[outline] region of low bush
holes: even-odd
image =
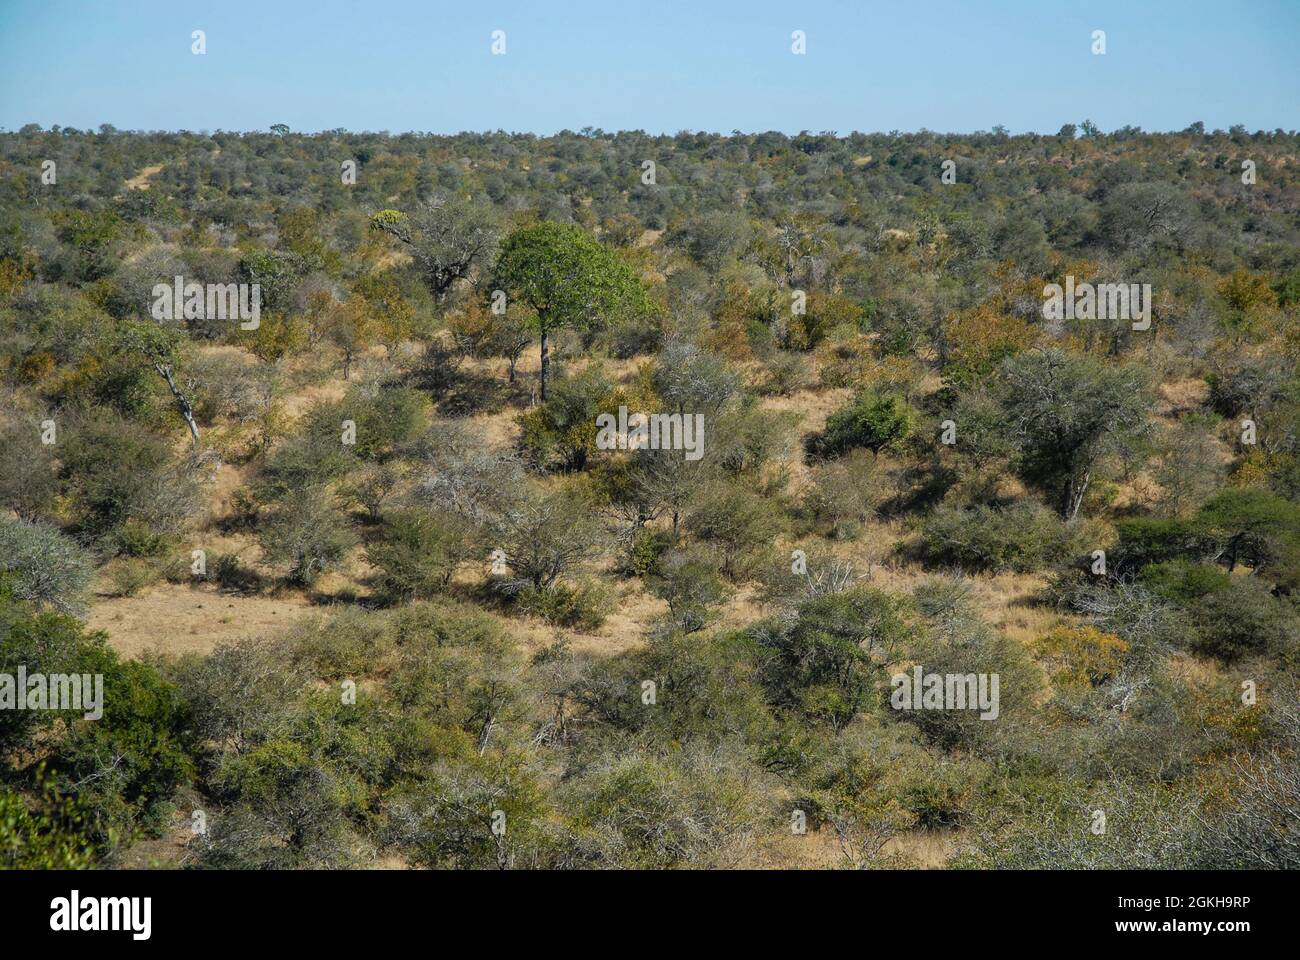
[[[526,587],[515,595],[515,604],[519,611],[539,618],[554,626],[591,631],[599,628],[612,608],[612,597],[610,591],[597,581],[585,579],[572,585],[560,580],[548,588]]]
[[[940,506],[928,516],[921,527],[920,550],[927,563],[975,570],[1013,570],[1025,573],[1068,555],[1073,537],[1072,531],[1050,510],[1034,502],[1020,502],[1006,507],[978,506],[967,508]]]
[[[874,456],[885,450],[894,448],[906,438],[911,430],[913,415],[900,397],[862,393],[847,405],[831,414],[821,435],[809,439],[808,451],[816,456],[829,457],[840,456],[852,449],[863,448],[871,451]]]
[[[399,598],[427,598],[445,590],[459,565],[474,556],[476,543],[471,526],[461,516],[447,512],[432,512],[416,508],[392,512],[386,517],[375,538],[366,548],[367,560],[381,571],[381,585],[385,591]]]
[[[0,585],[8,585],[15,599],[28,601],[66,613],[78,613],[83,607],[94,576],[94,565],[90,555],[51,524],[0,517]]]

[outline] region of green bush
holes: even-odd
[[[289,581],[310,587],[321,574],[340,565],[359,540],[351,527],[324,495],[304,492],[279,507],[257,532],[267,562],[287,568]]]
[[[459,565],[475,556],[477,543],[470,525],[459,515],[444,512],[436,513],[418,509],[391,511],[366,549],[367,560],[380,570],[382,589],[395,596],[406,599],[427,598],[445,590]]]
[[[94,852],[88,848],[84,834],[78,829],[82,815],[76,798],[62,797],[53,811],[35,810],[27,798],[8,787],[0,786],[0,869],[15,870],[61,870],[88,869],[95,864]]]
[[[947,780],[929,780],[909,786],[904,795],[904,806],[916,816],[916,827],[926,830],[951,828],[960,824],[967,812],[968,799],[961,785]]]
[[[158,582],[162,577],[162,573],[154,563],[137,557],[118,557],[106,567],[105,572],[109,585],[109,595],[116,597],[135,597],[141,590]]]
[[[922,526],[920,548],[925,560],[932,565],[944,565],[973,570],[1010,570],[1028,572],[1068,556],[1073,535],[1070,529],[1051,511],[1036,502],[1024,501],[1005,507],[979,505],[967,508],[940,506],[927,517]]]
[[[1187,519],[1129,518],[1116,523],[1120,539],[1115,558],[1127,568],[1137,570],[1149,565],[1179,560],[1189,556],[1217,562],[1231,571],[1245,565],[1287,592],[1300,586],[1300,507],[1267,489],[1250,488],[1225,490],[1207,501],[1196,514]]]
[[[722,602],[726,593],[715,559],[705,550],[697,547],[684,551],[668,551],[660,560],[658,573],[649,580],[650,589],[669,605],[669,622],[673,628],[689,634],[703,629],[709,621],[711,608]]]
[[[597,581],[586,579],[573,585],[560,581],[547,588],[526,587],[515,596],[515,605],[521,612],[541,618],[551,625],[590,631],[599,628],[612,608],[612,598],[609,590]]]
[[[1270,491],[1261,489],[1229,489],[1210,499],[1193,518],[1194,526],[1220,561],[1232,571],[1239,564],[1250,566],[1259,574],[1285,591],[1300,590],[1300,505],[1287,500]]]
[[[274,504],[318,489],[343,476],[354,462],[341,442],[339,434],[331,440],[299,438],[278,449],[250,487],[256,501],[265,504]]]
[[[638,753],[605,760],[598,766],[587,771],[571,785],[576,823],[587,828],[595,849],[590,854],[595,862],[633,869],[702,868],[731,866],[759,824],[760,807],[749,772],[735,763],[713,755],[673,753],[664,759]]]
[[[706,489],[692,506],[685,523],[686,531],[700,541],[708,544],[719,553],[721,570],[729,578],[735,579],[747,573],[760,548],[769,544],[783,526],[783,518],[777,504],[737,483],[721,483]]]
[[[644,579],[657,575],[661,572],[661,560],[664,554],[675,545],[677,539],[670,530],[641,527],[633,537],[628,550],[627,568],[629,572]]]
[[[876,455],[881,451],[894,448],[902,442],[910,432],[914,416],[900,397],[862,393],[846,406],[831,414],[821,435],[810,439],[809,450],[815,455],[827,457],[839,456],[854,448],[866,448]]]
[[[0,449],[5,452],[4,470],[0,470],[0,509],[13,510],[22,519],[31,521],[50,517],[56,503],[58,485],[51,447],[41,444],[38,432],[25,425],[15,423],[0,425]]]
[[[1031,705],[1042,686],[1042,672],[1019,643],[987,625],[966,583],[959,579],[941,579],[923,583],[914,593],[915,604],[922,618],[897,660],[921,667],[926,674],[988,675],[987,692],[992,693],[992,676],[998,676],[997,717],[985,720],[979,709],[892,709],[888,712],[897,719],[915,725],[933,743],[946,749],[961,746],[976,748],[987,743],[997,743],[1018,727],[1017,717]]]
[[[117,529],[114,539],[114,543],[119,554],[129,558],[157,558],[166,551],[170,543],[170,538],[137,521],[128,521]]]
[[[1145,566],[1141,572],[1139,581],[1161,596],[1179,603],[1188,603],[1199,599],[1212,592],[1230,587],[1233,579],[1231,574],[1219,567],[1182,559]]]
[[[567,487],[536,493],[503,513],[492,526],[493,541],[505,550],[512,575],[498,585],[507,592],[514,592],[526,586],[541,590],[553,585],[560,577],[571,573],[585,561],[600,554],[604,548],[604,531],[591,499],[581,487]]]
[[[863,454],[850,455],[841,461],[824,464],[814,472],[812,484],[804,498],[803,507],[811,521],[837,539],[854,539],[861,531],[863,526],[873,515],[878,496],[874,463]]]
[[[462,646],[494,651],[499,655],[507,649],[508,641],[498,621],[472,605],[441,599],[436,602],[419,602],[401,607],[388,614],[388,620],[395,642],[402,646],[417,647],[423,644],[438,647]]]
[[[35,820],[15,824],[0,815],[0,839],[10,830],[35,834],[41,847],[63,830],[75,831],[83,850],[97,857],[128,845],[147,825],[153,810],[193,777],[195,742],[191,736],[187,709],[178,691],[148,663],[122,660],[106,645],[104,633],[88,633],[80,622],[63,614],[34,612],[31,607],[0,597],[0,670],[12,673],[22,665],[30,676],[40,673],[83,674],[102,677],[100,716],[86,719],[83,713],[51,710],[0,710],[0,752],[19,768],[14,782],[35,783],[48,793]],[[8,854],[0,842],[0,863]],[[83,707],[92,712],[93,705],[83,699]]]
[[[110,552],[124,548],[117,540],[119,533],[127,539],[126,548],[137,549],[132,539],[140,534],[122,529],[132,522],[147,531],[146,537],[173,532],[200,507],[197,469],[189,463],[175,463],[171,442],[131,422],[100,412],[69,425],[67,441],[60,447],[61,473],[71,510],[74,530],[81,536],[101,542]]]
[[[1277,654],[1289,649],[1294,651],[1300,641],[1300,619],[1293,605],[1273,595],[1266,584],[1253,577],[1232,576],[1227,583],[1210,590],[1191,605],[1191,613],[1197,628],[1197,636],[1192,645],[1196,651],[1231,662],[1250,655]]]
[[[579,376],[559,378],[550,383],[546,402],[535,407],[520,418],[521,433],[520,446],[527,460],[540,469],[556,466],[566,471],[583,470],[596,450],[596,417],[603,412],[617,412],[617,405],[611,402],[609,383],[597,371],[588,371]]]
[[[376,667],[394,644],[384,614],[347,607],[327,618],[311,617],[295,623],[286,636],[286,644],[292,646],[295,661],[306,666],[312,676],[329,681],[360,677]]]
[[[1190,522],[1174,518],[1137,517],[1118,520],[1115,525],[1120,542],[1112,552],[1111,564],[1118,571],[1135,572],[1149,565],[1176,560],[1198,552],[1198,538]]]
[[[6,584],[14,598],[49,607],[64,613],[75,613],[82,610],[94,576],[94,565],[90,556],[72,540],[47,523],[25,521],[0,517],[0,584]]]
[[[224,589],[240,592],[254,592],[261,587],[261,577],[256,571],[244,565],[236,554],[221,553],[214,556],[208,566],[208,577]]]
[[[796,711],[840,729],[876,701],[881,661],[907,633],[898,605],[882,591],[857,586],[848,590],[803,601],[791,617],[780,617],[757,624],[747,632],[757,647],[758,679],[775,706]]]
[[[356,386],[351,389],[343,400],[314,406],[307,414],[303,433],[312,443],[326,447],[336,446],[343,452],[367,461],[384,460],[393,455],[398,448],[417,439],[426,427],[430,403],[425,394],[411,387],[396,385],[382,385],[377,387]],[[355,423],[355,443],[344,448],[341,443],[343,424],[347,419]]]

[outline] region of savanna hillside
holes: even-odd
[[[1300,445],[1300,141],[1294,133],[1098,131],[1089,122],[1054,136],[605,134],[513,135],[134,133],[28,128],[0,135],[0,669],[104,674],[104,717],[0,710],[0,866],[396,867],[1033,866],[1294,867],[1300,864]],[[890,676],[919,665],[929,672],[998,674],[1000,715],[892,709]],[[619,409],[704,415],[704,455],[597,449],[595,417]],[[1065,279],[1151,284],[1151,329],[1122,320],[1044,320],[1043,287]],[[153,288],[174,279],[260,285],[257,329],[210,317],[155,321]]]

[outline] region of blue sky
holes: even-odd
[[[678,0],[537,0],[515,3],[452,3],[435,0],[283,0],[196,2],[185,0],[0,0],[0,127],[13,130],[28,122],[88,128],[107,122],[124,129],[255,130],[283,121],[296,131],[330,129],[449,132],[499,129],[548,133],[567,128],[733,131],[971,131],[1003,124],[1013,132],[1056,132],[1062,123],[1090,118],[1106,131],[1132,123],[1147,130],[1177,130],[1199,119],[1210,129],[1242,123],[1251,131],[1300,128],[1300,0],[1105,0],[808,0],[801,2]],[[191,54],[191,30],[206,30],[207,55]],[[490,55],[491,32],[506,31],[507,55]],[[1106,30],[1107,54],[1091,54],[1092,30]],[[807,55],[791,54],[791,32],[807,33]]]

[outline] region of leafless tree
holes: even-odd
[[[437,301],[443,302],[455,281],[470,278],[476,267],[485,263],[492,256],[500,236],[500,227],[494,210],[490,205],[441,194],[424,201],[414,213],[408,216],[390,210],[382,211],[371,219],[372,225],[402,242],[415,261],[424,282]]]

